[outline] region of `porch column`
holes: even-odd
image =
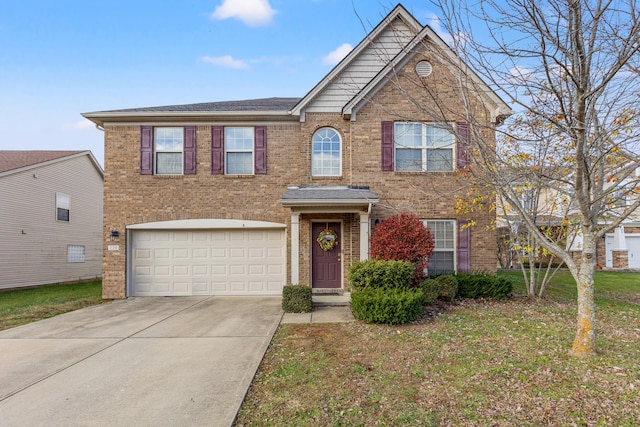
[[[300,213],[298,212],[291,212],[291,254],[290,258],[291,266],[291,284],[299,284],[299,258],[300,250],[299,252],[300,229],[299,221]]]
[[[360,215],[360,260],[363,261],[369,259],[369,241],[370,225],[369,218],[370,216],[368,212],[361,212]]]

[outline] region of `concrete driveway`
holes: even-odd
[[[87,308],[16,328],[0,332],[0,425],[5,426],[225,426],[231,425],[282,316],[279,297],[143,297],[117,301]]]

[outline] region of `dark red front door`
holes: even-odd
[[[317,223],[312,223],[312,232],[311,236],[312,250],[312,288],[341,288],[341,242],[340,223],[336,222],[319,222]],[[318,236],[326,229],[334,231],[337,236],[337,245],[332,249],[325,251],[317,241]]]

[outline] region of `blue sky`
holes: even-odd
[[[84,112],[139,107],[283,96],[304,96],[348,50],[362,40],[368,31],[380,21],[398,2],[382,0],[202,0],[182,1],[112,0],[105,2],[70,0],[1,0],[0,8],[0,149],[61,150],[90,150],[103,165],[103,134],[79,114]],[[402,3],[421,23],[433,25],[433,8],[427,0],[407,0]]]

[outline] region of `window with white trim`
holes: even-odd
[[[56,221],[70,222],[70,196],[62,193],[56,193]]]
[[[340,135],[335,129],[327,127],[317,129],[312,138],[312,176],[341,176],[341,149],[342,147]]]
[[[67,263],[85,263],[85,245],[67,245]]]
[[[455,162],[455,137],[448,127],[434,123],[413,123],[395,122],[394,129],[395,171],[404,171],[450,172],[454,170]]]
[[[428,261],[428,275],[446,274],[455,272],[455,258],[456,238],[455,234],[456,222],[453,220],[423,220],[424,225],[429,228],[434,241],[434,249]]]
[[[180,127],[155,127],[154,132],[155,173],[161,175],[179,175],[183,173],[183,165],[184,129]]]
[[[254,128],[250,127],[224,127],[224,138],[225,174],[240,175],[250,175],[254,173]]]

